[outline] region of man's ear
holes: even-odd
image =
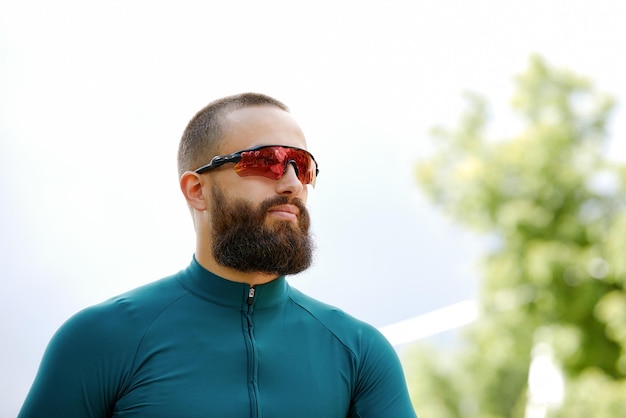
[[[203,211],[207,209],[207,196],[205,196],[201,175],[191,171],[187,171],[180,177],[180,188],[188,203],[192,208],[198,211]]]

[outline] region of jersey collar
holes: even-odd
[[[179,279],[183,287],[193,294],[212,303],[239,309],[246,309],[251,301],[255,310],[271,307],[285,301],[289,292],[289,285],[283,275],[270,282],[254,286],[254,298],[249,301],[251,285],[231,281],[214,274],[200,265],[194,256],[189,266],[179,273]]]

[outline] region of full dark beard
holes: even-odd
[[[212,190],[213,207],[212,212],[212,247],[213,255],[218,264],[243,272],[258,272],[281,275],[297,274],[308,268],[312,264],[313,243],[309,233],[310,219],[307,209],[299,199],[291,199],[285,195],[264,201],[256,210],[250,203],[240,200],[229,200],[218,187],[214,186]],[[269,207],[290,203],[297,206],[300,211],[297,224],[287,221],[278,221],[268,225],[266,219]]]

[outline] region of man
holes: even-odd
[[[196,233],[196,253],[190,265],[179,273],[127,293],[78,313],[60,328],[47,349],[35,381],[19,415],[23,417],[159,417],[276,418],[415,417],[406,388],[402,369],[393,349],[376,329],[291,288],[283,276],[300,272],[311,265],[312,247],[306,203],[309,185],[314,185],[318,172],[317,162],[307,150],[304,134],[281,102],[263,95],[250,93],[218,99],[200,111],[190,122],[181,139],[178,158],[180,186],[190,208]]]

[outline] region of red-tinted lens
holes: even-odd
[[[246,151],[241,154],[241,159],[235,166],[235,170],[239,176],[261,176],[276,180],[281,178],[286,168],[287,164],[295,163],[299,180],[304,184],[314,184],[315,178],[316,166],[314,161],[310,154],[306,151],[301,149],[277,146],[269,146],[254,150]]]

